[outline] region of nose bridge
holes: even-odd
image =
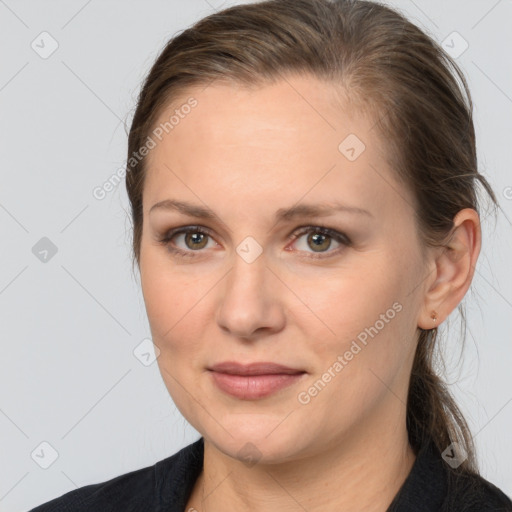
[[[221,326],[237,336],[248,337],[255,331],[263,327],[275,329],[282,323],[283,315],[271,281],[276,278],[267,266],[267,261],[261,247],[256,245],[254,240],[244,240],[236,249],[231,270],[226,277],[222,297],[218,305],[218,311],[217,320]]]
[[[253,296],[257,295],[260,299],[264,298],[265,283],[268,279],[268,275],[270,271],[267,267],[267,262],[261,246],[253,239],[251,240],[245,240],[236,247],[236,253],[233,258],[233,263],[231,271],[228,276],[227,281],[228,292],[247,294],[244,300],[248,300]]]

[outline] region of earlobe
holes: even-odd
[[[429,288],[425,292],[424,301],[418,320],[418,327],[426,330],[433,329],[443,322],[461,301],[469,288],[473,277],[481,245],[481,231],[478,213],[473,209],[467,208],[458,212],[454,219],[451,235],[448,241],[435,256],[435,276],[430,281]]]
[[[438,325],[438,320],[439,320],[437,311],[433,310],[430,313],[430,319],[425,324],[423,321],[419,322],[418,327],[419,327],[425,330],[435,329]]]

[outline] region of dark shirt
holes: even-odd
[[[158,462],[154,465],[121,475],[107,481],[81,487],[33,509],[29,512],[184,512],[190,494],[203,466],[204,440],[202,437],[173,455]],[[424,446],[419,452],[410,473],[386,512],[467,512],[512,511],[512,502],[503,492],[480,476],[465,476],[451,469],[431,443]]]

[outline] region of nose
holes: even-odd
[[[236,253],[232,269],[227,275],[222,286],[218,287],[219,300],[217,312],[217,322],[221,329],[237,338],[252,339],[279,332],[285,326],[285,308],[281,301],[283,284],[276,276],[273,269],[269,268],[263,253],[256,260],[249,263]]]

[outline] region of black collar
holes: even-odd
[[[449,471],[439,452],[431,440],[419,450],[411,471],[386,512],[437,512],[443,508],[448,491]],[[165,510],[171,512],[183,512],[194,485],[203,468],[204,446],[204,438],[202,437],[195,442],[187,446],[172,457],[175,463],[175,472],[172,479],[162,475],[161,486],[162,496],[168,497],[168,501],[164,498]]]
[[[386,512],[402,512],[414,510],[416,512],[436,512],[440,510],[445,500],[448,488],[446,476],[446,464],[441,457],[433,442],[431,440],[421,448],[418,453],[412,468],[408,476],[389,507]]]

